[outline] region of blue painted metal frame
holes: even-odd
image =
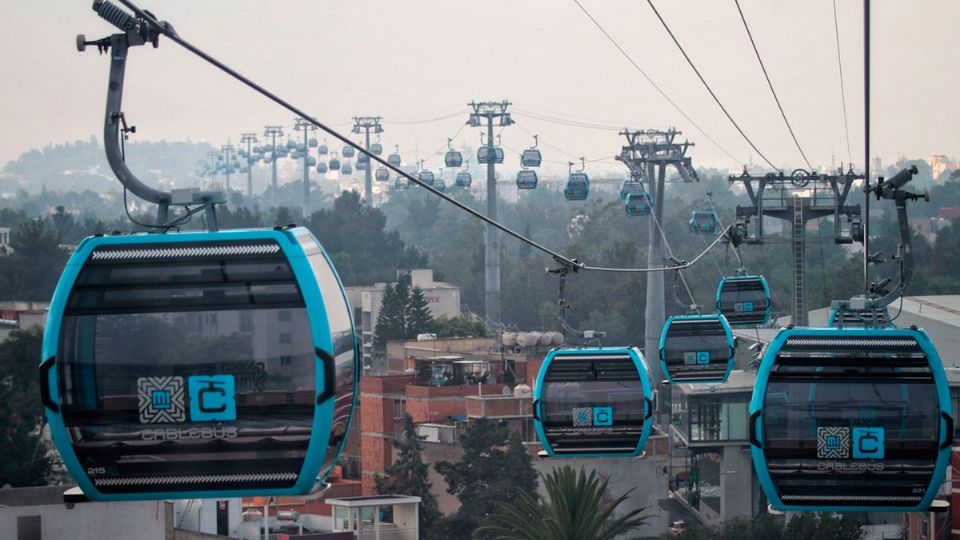
[[[335,356],[324,302],[312,270],[297,237],[306,234],[315,242],[332,270],[349,309],[342,283],[326,252],[309,230],[298,227],[284,230],[268,229],[109,236],[88,237],[79,244],[68,262],[55,290],[48,313],[43,340],[41,360],[57,356],[61,324],[67,300],[80,271],[94,249],[103,246],[112,246],[241,240],[275,240],[289,261],[302,293],[309,315],[314,347]],[[308,494],[325,480],[335,465],[345,445],[345,436],[329,470],[320,471],[329,440],[336,395],[315,406],[311,438],[303,465],[292,488],[253,490],[219,490],[139,493],[135,494],[106,494],[99,492],[90,480],[75,454],[60,412],[44,407],[53,440],[70,474],[87,497],[99,501],[112,501],[234,497]],[[350,321],[354,336],[355,388],[346,434],[353,419],[359,387],[358,347],[351,309]],[[61,401],[56,365],[47,371],[50,399],[58,405]],[[315,358],[315,391],[318,398],[324,387],[324,369]]]
[[[626,355],[630,356],[639,374],[643,391],[645,407],[652,407],[653,399],[653,394],[647,365],[642,353],[635,347],[605,347],[603,348],[553,349],[548,352],[539,370],[534,387],[533,398],[533,412],[535,429],[539,440],[547,453],[549,457],[566,458],[586,457],[590,458],[605,457],[635,457],[641,455],[646,442],[650,434],[654,420],[653,411],[648,410],[642,431],[634,452],[630,454],[620,453],[595,453],[555,454],[548,441],[542,425],[540,410],[541,394],[545,377],[550,365],[557,356],[590,354],[599,355]]]
[[[672,316],[667,319],[661,332],[658,353],[662,371],[670,384],[675,384],[670,374],[665,358],[665,345],[668,330],[673,321],[680,320],[701,320],[715,318],[719,319],[727,336],[727,340],[730,353],[730,357],[727,363],[727,368],[722,379],[684,380],[676,384],[708,384],[715,383],[720,384],[726,382],[733,368],[735,361],[735,344],[734,339],[730,325],[726,319],[722,314],[711,314],[709,315],[684,315]]]
[[[772,314],[772,296],[767,282],[763,275],[752,275],[748,276],[727,276],[723,277],[718,285],[716,293],[716,306],[719,314],[720,312],[721,294],[724,284],[730,281],[752,280],[757,279],[761,282],[767,302],[764,318],[762,321],[756,324],[740,324],[730,323],[730,327],[746,327],[761,326],[767,324]]]
[[[836,328],[836,323],[837,309],[832,307],[829,312],[828,317],[827,326],[832,328]],[[889,321],[889,312],[887,308],[883,308],[888,320],[888,322],[885,328],[896,328],[896,325],[891,321]],[[859,326],[850,324],[844,325],[844,329],[853,329],[862,328],[865,326]]]
[[[798,336],[889,336],[907,336],[915,338],[927,357],[936,387],[941,414],[940,425],[940,439],[947,430],[942,414],[952,417],[948,383],[941,359],[929,336],[922,329],[869,329],[801,328],[797,329],[781,329],[767,349],[759,368],[749,408],[748,429],[755,430],[755,439],[750,442],[753,464],[760,484],[772,507],[783,511],[862,512],[911,512],[928,510],[938,492],[950,460],[952,442],[940,449],[931,481],[921,502],[917,506],[894,507],[850,506],[813,506],[787,505],[782,502],[769,474],[762,446],[756,445],[763,442],[763,404],[771,371],[777,355],[789,337]]]

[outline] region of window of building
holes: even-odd
[[[34,516],[17,516],[17,540],[41,540],[41,516],[38,515]]]
[[[393,418],[403,418],[405,414],[405,400],[399,399],[393,399]]]
[[[279,336],[279,343],[284,344],[289,344],[291,341],[291,335],[288,333],[280,333]]]
[[[279,310],[278,313],[278,320],[282,322],[289,322],[291,319],[291,314],[289,310]]]
[[[252,312],[248,311],[241,311],[239,314],[240,318],[239,323],[241,333],[242,332],[253,332],[253,316]]]
[[[292,356],[288,355],[281,355],[280,358],[280,364],[283,366],[288,366],[292,364]]]

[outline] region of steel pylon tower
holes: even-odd
[[[473,109],[466,124],[472,127],[481,127],[485,120],[487,129],[486,146],[488,159],[487,164],[487,216],[494,220],[498,220],[498,201],[496,179],[496,165],[494,139],[494,120],[498,126],[505,127],[514,123],[508,110],[511,103],[505,100],[498,102],[471,102],[467,104]],[[500,269],[499,230],[488,224],[485,228],[485,316],[489,325],[496,327],[500,322]]]
[[[376,134],[382,133],[381,116],[355,116],[352,132],[358,134],[362,132],[365,134],[365,148],[369,153],[370,149],[370,139],[371,129]],[[372,169],[373,161],[367,163],[365,170],[364,199],[369,208],[373,206],[372,191]]]
[[[272,177],[272,185],[270,206],[275,208],[277,205],[277,193],[278,189],[277,172],[277,155],[276,138],[284,136],[282,126],[276,125],[266,125],[264,134],[265,138],[269,138],[271,142],[270,149],[271,153]]]
[[[308,142],[309,132],[318,130],[316,126],[301,118],[296,118],[294,129],[303,132],[303,146],[304,152],[302,157],[303,163],[303,193],[302,216],[305,221],[310,215],[310,199],[309,160],[309,149]]]
[[[663,223],[664,193],[667,167],[675,167],[684,182],[699,181],[686,152],[694,144],[687,141],[679,142],[677,137],[682,133],[673,128],[665,130],[625,130],[620,133],[627,141],[616,158],[627,166],[633,178],[641,178],[646,181],[654,202],[652,217],[648,223],[649,246],[647,267],[652,268],[665,268],[667,261],[660,227]],[[647,358],[654,358],[659,350],[660,335],[665,322],[664,272],[648,272],[647,277],[644,342],[644,353]],[[655,388],[664,380],[659,362],[653,361],[649,363],[653,384]],[[669,393],[661,393],[661,401],[669,404]]]
[[[221,145],[220,152],[223,157],[223,171],[225,178],[226,205],[229,205],[230,195],[230,170],[232,161],[232,157],[235,149],[232,144]]]
[[[246,144],[247,176],[247,196],[252,202],[253,194],[253,187],[252,176],[253,166],[255,162],[252,151],[252,144],[259,142],[255,133],[242,133],[241,135],[240,144]]]
[[[806,239],[806,222],[832,216],[834,220],[834,242],[841,244],[864,240],[860,205],[847,205],[847,198],[855,181],[864,179],[864,174],[855,174],[851,167],[845,174],[839,169],[836,174],[821,174],[796,168],[789,177],[781,172],[755,176],[745,172],[739,176],[731,175],[728,182],[741,182],[751,200],[751,206],[737,206],[736,233],[749,244],[760,244],[764,242],[763,217],[768,216],[789,222],[793,262],[793,286],[792,325],[797,326],[808,326],[805,271]],[[842,223],[842,216],[846,222],[846,228]]]

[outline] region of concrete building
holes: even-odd
[[[943,173],[957,170],[958,166],[958,163],[944,155],[933,155],[928,162],[931,169],[933,179],[937,180]]]
[[[240,499],[112,502],[79,502],[69,505],[64,503],[64,493],[72,486],[45,486],[41,487],[0,489],[0,538],[8,540],[92,540],[136,538],[140,540],[204,540],[230,537],[239,539],[241,530]]]
[[[0,342],[4,341],[13,330],[25,330],[35,326],[44,327],[49,306],[48,302],[11,301],[0,301]]]
[[[10,237],[11,229],[7,227],[0,227],[0,256],[8,255],[12,253],[12,249],[10,246]]]
[[[358,332],[362,337],[363,357],[367,359],[372,357],[375,325],[381,307],[383,296],[387,283],[377,283],[371,286],[345,287],[348,302],[354,311],[354,321]],[[428,301],[429,308],[433,317],[444,315],[448,317],[456,317],[461,315],[460,303],[461,291],[460,287],[449,283],[434,281],[432,269],[416,269],[412,270],[398,271],[398,278],[407,280],[411,288],[416,287],[422,289]]]

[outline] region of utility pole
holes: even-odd
[[[370,149],[370,139],[371,129],[376,134],[382,133],[381,116],[355,116],[352,132],[356,134],[365,133],[365,148],[369,153]],[[372,163],[368,162],[365,170],[364,199],[368,207],[373,207],[372,190]],[[358,155],[358,162],[360,158]]]
[[[309,149],[308,142],[309,132],[317,130],[317,127],[311,123],[301,118],[296,118],[294,129],[303,132],[303,154],[302,158],[303,164],[303,194],[302,217],[306,220],[310,214],[310,199],[309,160]]]
[[[246,143],[247,147],[246,149],[247,169],[247,196],[252,202],[253,194],[252,172],[255,161],[252,151],[252,144],[258,142],[257,137],[255,133],[241,133],[240,145]]]
[[[793,260],[793,289],[792,324],[799,327],[808,325],[806,294],[805,267],[806,239],[805,233],[807,221],[831,217],[834,221],[834,241],[838,244],[847,244],[865,239],[860,205],[847,205],[846,200],[855,181],[864,179],[864,174],[855,174],[851,168],[845,173],[839,170],[833,175],[823,174],[797,169],[788,177],[781,172],[755,176],[745,172],[738,176],[729,176],[729,182],[741,182],[751,201],[751,206],[738,206],[736,210],[737,217],[735,233],[748,244],[760,244],[764,243],[763,218],[767,216],[788,221],[791,233],[790,238]],[[846,222],[846,227],[842,227],[842,216]],[[757,222],[751,227],[753,218]]]
[[[277,172],[277,160],[278,154],[276,144],[276,138],[284,136],[282,126],[276,125],[269,125],[265,127],[264,136],[270,139],[271,143],[270,145],[272,172],[271,207],[277,208],[277,193],[278,189]]]
[[[633,178],[645,178],[653,201],[652,218],[648,224],[649,249],[647,267],[652,268],[665,268],[667,262],[664,250],[663,236],[660,229],[663,222],[664,193],[667,167],[675,167],[684,182],[699,181],[692,166],[691,158],[686,157],[686,152],[694,144],[687,141],[677,143],[677,137],[682,133],[673,128],[665,130],[625,130],[620,133],[627,141],[616,158],[628,167]],[[661,332],[665,322],[664,272],[647,272],[644,343],[644,353],[650,366],[653,387],[657,389],[664,379],[659,361],[652,361],[658,353]],[[670,415],[670,392],[660,392],[660,412]]]
[[[472,108],[467,124],[472,127],[481,127],[485,120],[487,129],[486,146],[487,186],[487,216],[493,220],[498,220],[498,201],[496,179],[496,163],[502,163],[502,150],[498,157],[494,143],[494,121],[497,120],[497,125],[505,127],[514,123],[508,110],[511,103],[505,100],[498,102],[471,102],[467,104]],[[488,325],[496,328],[500,323],[500,271],[499,230],[488,224],[485,228],[485,314]]]

